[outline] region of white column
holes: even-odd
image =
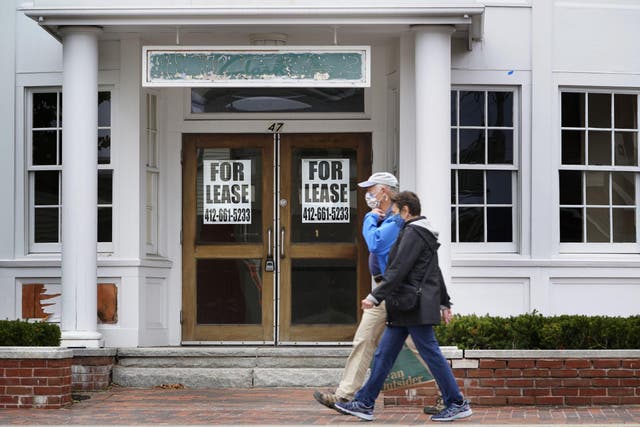
[[[101,334],[97,332],[97,160],[98,74],[98,27],[70,27],[62,30],[63,40],[63,109],[62,218],[62,346],[73,347],[99,347],[103,345]]]
[[[450,284],[451,272],[451,223],[450,174],[450,101],[451,79],[451,35],[455,29],[450,26],[438,25],[415,26],[415,69],[416,129],[415,174],[416,192],[421,199],[423,213],[439,232],[439,239],[441,246],[438,252],[440,265],[446,283]]]

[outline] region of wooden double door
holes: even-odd
[[[363,191],[356,185],[371,173],[371,134],[342,134],[183,134],[183,287],[182,340],[184,344],[222,343],[279,344],[341,343],[351,341],[360,316],[359,301],[370,291],[370,278],[367,265],[367,252],[361,236],[362,219],[366,211]]]

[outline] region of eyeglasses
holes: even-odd
[[[369,197],[377,197],[377,196],[382,190],[382,188],[378,187],[378,190],[374,192],[368,191],[367,190],[366,196]]]

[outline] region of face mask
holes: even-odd
[[[368,193],[365,193],[365,198],[367,206],[372,209],[378,208],[380,204],[380,200],[377,200],[376,195]]]

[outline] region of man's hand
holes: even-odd
[[[374,307],[374,303],[369,300],[365,298],[361,302],[361,307],[363,310],[366,309],[370,309]]]
[[[445,324],[449,324],[452,318],[452,312],[450,308],[446,308],[441,310],[441,315],[443,320]]]
[[[385,214],[385,212],[381,209],[379,208],[375,208],[371,210],[371,212],[377,215],[381,218],[384,218]]]

